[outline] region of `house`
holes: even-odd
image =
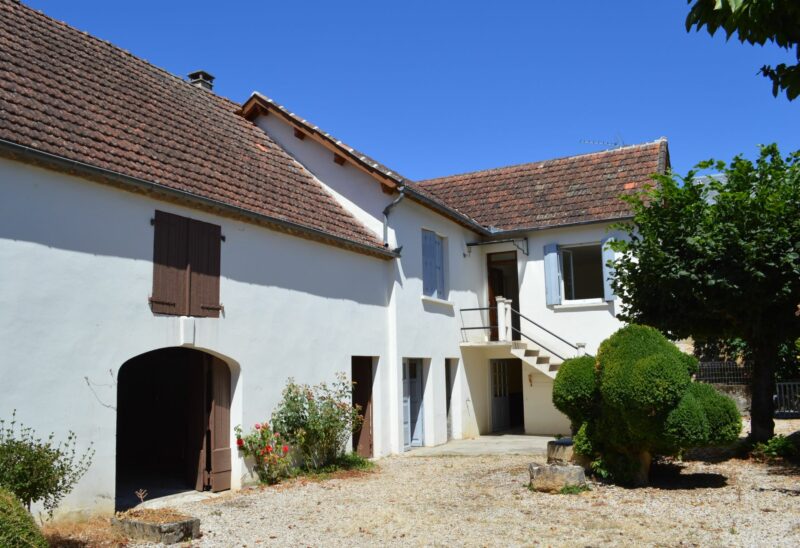
[[[618,327],[619,301],[610,290],[606,242],[611,224],[631,215],[618,195],[638,189],[669,164],[666,140],[584,155],[416,182],[382,165],[257,92],[240,105],[214,94],[212,76],[199,70],[184,81],[112,45],[11,0],[0,0],[0,339],[4,351],[0,363],[0,416],[8,417],[15,408],[21,420],[40,432],[75,430],[81,444],[94,444],[94,464],[62,507],[62,512],[109,512],[144,486],[152,495],[188,488],[219,490],[239,488],[249,473],[233,447],[233,427],[267,419],[289,377],[308,384],[326,381],[342,370],[358,383],[357,400],[367,409],[365,426],[352,442],[361,453],[375,457],[514,427],[535,434],[566,434],[568,421],[552,407],[550,392],[558,362],[583,352],[594,353],[599,342]]]

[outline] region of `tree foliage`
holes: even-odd
[[[696,27],[698,31],[704,28],[713,36],[720,28],[729,40],[735,33],[742,44],[761,45],[772,43],[786,50],[794,49],[798,63],[791,65],[783,63],[774,66],[766,65],[762,67],[760,72],[771,80],[773,85],[773,95],[777,96],[780,90],[784,90],[791,101],[800,94],[800,3],[796,0],[686,0],[692,6],[686,20],[687,32]]]
[[[645,484],[653,455],[674,455],[688,448],[726,443],[736,440],[741,429],[741,419],[733,401],[709,386],[692,382],[690,376],[697,361],[693,357],[685,355],[654,328],[629,324],[601,343],[595,364],[592,358],[583,357],[564,361],[557,375],[553,392],[553,404],[568,416],[573,426],[576,453],[592,458],[594,471],[621,483]]]
[[[625,197],[633,209],[633,220],[619,227],[628,232],[628,241],[620,240],[611,245],[620,254],[614,264],[616,274],[612,285],[623,302],[622,320],[655,326],[673,338],[693,337],[697,341],[739,338],[745,342],[753,368],[752,411],[754,441],[765,441],[773,435],[772,413],[773,409],[774,374],[782,346],[793,343],[800,335],[800,318],[795,314],[800,296],[800,151],[783,158],[775,144],[762,147],[758,161],[752,162],[738,156],[727,166],[721,162],[702,162],[697,168],[705,169],[713,167],[722,173],[723,177],[699,178],[693,170],[685,177],[670,174],[653,176],[657,183],[641,194]]]

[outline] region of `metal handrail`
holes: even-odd
[[[479,311],[490,310],[494,310],[498,307],[479,307],[477,308],[461,308],[460,310],[461,312],[470,311]]]
[[[517,329],[512,326],[511,329],[515,332],[517,332],[520,336],[524,337],[536,345],[542,348],[563,361],[567,359],[548,347],[537,341],[536,341],[529,336]]]
[[[572,343],[568,341],[532,320],[522,314],[518,311],[510,307],[512,314],[516,313],[520,317],[526,320],[535,326],[539,328],[574,349],[578,351],[578,347]]]

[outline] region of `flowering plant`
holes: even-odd
[[[255,423],[253,431],[244,435],[240,425],[235,428],[237,447],[245,456],[254,457],[254,470],[262,483],[271,484],[277,483],[284,477],[288,476],[290,467],[289,446],[284,443],[278,432],[273,432],[268,422]]]

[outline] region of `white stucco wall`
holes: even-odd
[[[270,415],[289,376],[308,384],[332,379],[335,371],[349,372],[353,355],[377,356],[384,362],[389,346],[387,305],[393,285],[392,263],[164,202],[3,158],[0,162],[0,306],[0,344],[4,349],[0,364],[0,416],[9,417],[15,408],[19,419],[40,433],[75,431],[82,448],[92,442],[97,452],[92,468],[62,506],[62,511],[93,510],[111,511],[114,503],[116,387],[113,380],[124,361],[155,348],[184,345],[208,350],[226,359],[233,367],[232,425],[249,425]],[[226,311],[220,319],[154,317],[147,302],[152,289],[153,214],[156,208],[221,225],[226,241],[222,243],[220,297]],[[375,453],[385,454],[392,450],[393,418],[382,412],[391,394],[385,384],[391,380],[380,362],[375,385]],[[235,459],[233,481],[235,487],[244,471]]]
[[[485,286],[482,254],[468,249],[465,244],[478,238],[475,233],[407,198],[392,210],[389,218],[388,239],[391,248],[402,247],[401,258],[393,263],[393,287],[388,308],[389,322],[394,327],[386,371],[393,377],[387,384],[395,400],[390,413],[397,419],[388,421],[393,425],[402,425],[402,358],[421,358],[428,361],[424,400],[424,445],[434,445],[447,442],[447,427],[445,358],[460,358],[461,326],[458,310],[479,306],[479,295]],[[380,238],[384,235],[383,209],[398,196],[384,193],[376,179],[350,164],[338,165],[333,160],[333,153],[309,137],[301,140],[294,136],[294,129],[280,115],[259,116],[256,123],[313,174],[345,208],[350,211]],[[422,299],[422,229],[432,230],[445,239],[447,300]],[[403,431],[399,426],[393,436],[392,451],[401,451],[403,447]],[[454,436],[462,437],[460,409],[453,417]],[[463,374],[463,369],[459,367],[459,379]]]

